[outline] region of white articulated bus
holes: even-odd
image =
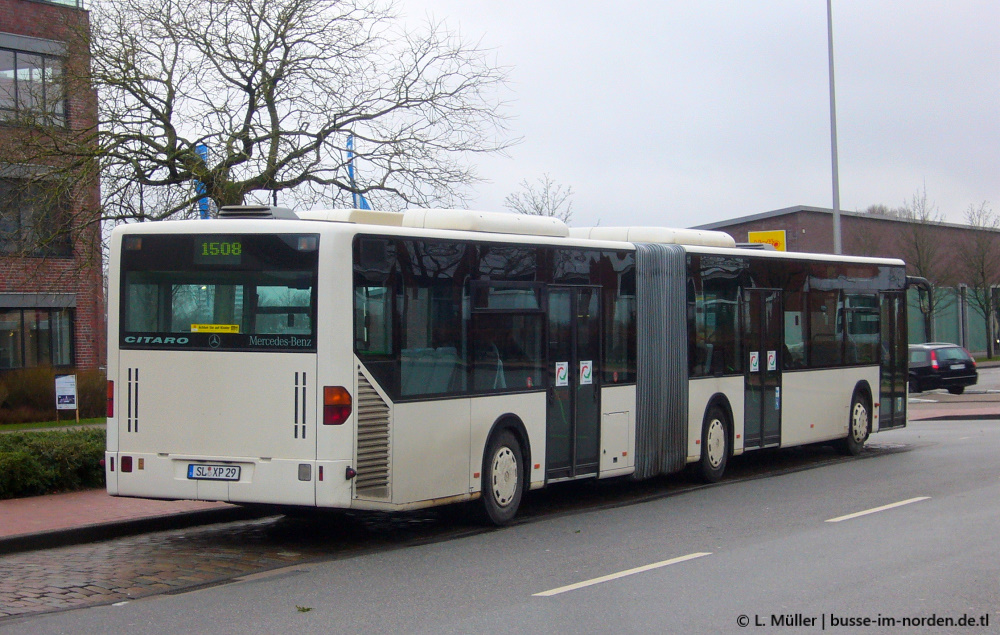
[[[556,219],[454,210],[410,210],[402,213],[344,210],[293,213],[283,208],[224,208],[218,219],[120,225],[112,235],[109,298],[107,489],[111,495],[392,511],[479,499],[488,520],[501,525],[513,517],[525,491],[565,480],[630,476],[639,480],[692,466],[708,481],[720,479],[730,457],[761,448],[832,442],[856,454],[872,432],[905,425],[907,342],[904,262],[894,260],[739,249],[727,234],[658,228],[568,228]]]

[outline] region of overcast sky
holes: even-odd
[[[832,207],[826,0],[626,0],[594,2],[587,0],[399,0],[407,19],[421,19],[429,14],[496,51],[500,63],[511,67],[513,134],[524,139],[506,158],[478,159],[479,173],[489,181],[474,188],[472,208],[503,211],[503,199],[525,179],[533,181],[543,174],[575,190],[573,224],[690,226],[797,205]],[[926,185],[927,196],[952,222],[962,222],[968,205],[988,201],[1000,212],[1000,3],[996,0],[833,0],[833,13],[841,210],[859,211],[874,203],[900,206]]]

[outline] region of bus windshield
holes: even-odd
[[[121,267],[122,271],[120,344],[122,348],[162,348],[166,349],[315,351],[315,300],[318,236],[314,234],[260,235],[204,235],[131,235],[124,238]]]

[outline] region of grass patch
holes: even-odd
[[[79,424],[76,423],[75,418],[71,419],[67,418],[60,421],[52,421],[28,423],[6,424],[0,424],[0,433],[5,432],[36,430],[42,430],[54,428],[71,428],[95,425],[98,424],[106,424],[106,417],[96,417],[98,418],[81,419]]]

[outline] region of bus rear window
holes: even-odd
[[[222,236],[224,235],[130,235],[124,237],[121,262],[122,289],[120,343],[121,348],[139,348],[224,350],[315,351],[315,306],[318,236],[310,234]]]

